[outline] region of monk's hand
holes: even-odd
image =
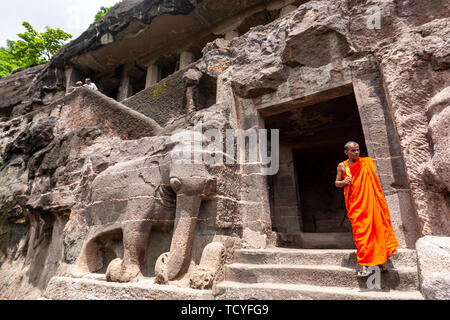
[[[344,185],[351,185],[353,182],[352,178],[348,177],[344,180]]]

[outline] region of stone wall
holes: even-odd
[[[37,298],[53,275],[65,276],[76,261],[91,226],[85,216],[95,178],[109,168],[159,152],[164,138],[181,129],[193,128],[201,122],[212,128],[229,129],[265,129],[267,118],[350,95],[355,95],[369,156],[374,158],[391,213],[394,229],[401,246],[413,248],[420,235],[448,234],[450,217],[448,203],[449,189],[447,172],[449,153],[443,133],[448,131],[449,46],[450,26],[447,1],[421,1],[407,7],[404,1],[368,1],[310,1],[271,23],[253,28],[243,36],[230,40],[218,39],[204,47],[203,56],[191,69],[193,77],[181,71],[120,104],[97,93],[83,89],[30,114],[0,122],[2,164],[0,171],[0,212],[2,216],[1,252],[0,295],[12,298]],[[185,277],[176,280],[178,285],[203,288],[212,285],[206,275],[215,270],[216,283],[222,276],[220,266],[231,258],[234,247],[263,248],[275,245],[274,226],[296,232],[301,227],[287,221],[281,223],[271,210],[270,179],[281,179],[276,184],[280,192],[289,192],[284,205],[294,212],[299,210],[294,204],[291,151],[281,150],[281,170],[278,176],[270,178],[261,173],[261,164],[208,166],[208,173],[218,178],[217,195],[203,202],[193,243],[191,261]],[[150,254],[144,267],[146,275],[151,276],[160,253],[168,250],[172,230],[158,230],[150,242]],[[217,85],[216,103],[203,105],[193,92],[202,88],[201,81],[190,83],[196,74]],[[377,3],[382,12],[381,29],[367,29],[367,5]],[[36,80],[41,94],[46,82],[55,84],[49,91],[56,96],[59,91],[57,75],[49,76],[52,69],[48,68]],[[83,51],[67,55],[67,48],[59,54],[60,65]],[[211,267],[211,256],[221,262]],[[222,9],[227,9],[223,2],[215,2]],[[16,103],[24,102],[28,96],[24,95]],[[291,177],[289,183],[282,182],[285,176]],[[109,247],[108,255],[115,251]]]
[[[184,117],[186,114],[186,86],[183,80],[184,70],[177,72],[154,85],[121,102],[125,105],[136,111],[141,113],[157,121],[159,125],[163,126],[170,120]]]

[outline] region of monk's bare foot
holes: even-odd
[[[369,267],[363,266],[361,270],[358,272],[357,276],[360,277],[366,277],[370,275],[371,273],[368,268]]]
[[[381,272],[386,273],[388,272],[388,268],[382,265],[377,266],[379,267]]]

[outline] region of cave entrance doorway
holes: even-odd
[[[271,212],[274,231],[278,233],[278,244],[282,247],[287,247],[311,249],[354,249],[355,245],[353,240],[351,224],[347,215],[343,190],[335,187],[336,172],[338,164],[346,159],[344,152],[344,144],[349,141],[357,141],[360,145],[362,157],[367,156],[366,142],[355,96],[353,92],[343,96],[307,106],[301,104],[297,105],[290,103],[289,107],[283,108],[283,112],[264,117],[267,129],[280,129],[280,172],[269,179],[271,202]]]

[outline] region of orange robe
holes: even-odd
[[[345,171],[343,178],[350,177],[353,179],[352,185],[346,186],[344,190],[348,216],[352,224],[354,240],[357,247],[357,256],[358,264],[362,266],[369,266],[380,265],[386,263],[390,255],[396,252],[399,245],[393,230],[387,203],[383,193],[379,179],[376,173],[376,169],[372,158],[359,158],[350,168],[348,161],[344,161]]]

